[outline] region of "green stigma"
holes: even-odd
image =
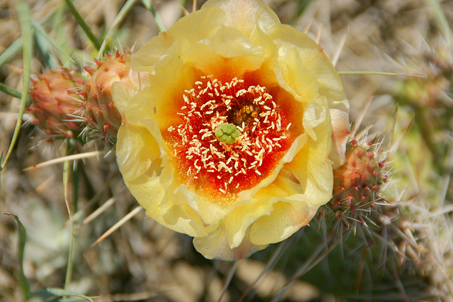
[[[240,132],[239,131],[234,124],[228,123],[223,123],[225,124],[221,124],[219,128],[215,131],[215,136],[221,139],[219,140],[228,144],[233,144],[236,140],[236,138],[240,136]]]

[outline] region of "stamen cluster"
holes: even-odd
[[[190,90],[186,90],[183,96],[184,104],[178,113],[182,120],[179,125],[172,126],[167,129],[170,135],[168,141],[173,151],[184,181],[189,185],[207,192],[211,195],[232,196],[236,193],[254,186],[271,172],[285,152],[289,149],[293,140],[289,136],[289,129],[291,125],[272,97],[264,87],[256,85],[245,86],[244,80],[235,78],[229,82],[225,83],[211,77],[203,77],[195,83],[195,87]],[[235,125],[240,134],[234,137],[234,141],[224,141],[215,135],[224,124]]]

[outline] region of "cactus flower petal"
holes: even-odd
[[[349,134],[348,107],[340,78],[321,48],[306,35],[288,26],[281,24],[275,14],[259,0],[210,0],[200,10],[181,19],[168,30],[151,39],[130,59],[133,70],[149,73],[149,86],[136,93],[117,83],[113,89],[113,100],[122,117],[122,124],[118,132],[117,160],[125,182],[137,201],[146,209],[147,215],[170,229],[193,236],[195,248],[207,258],[233,260],[246,257],[270,244],[284,240],[309,222],[319,207],[331,199],[333,186],[333,166],[339,166],[344,160],[344,137]]]

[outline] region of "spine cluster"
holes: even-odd
[[[132,52],[121,52],[117,51],[115,55],[106,55],[102,61],[95,60],[96,68],[83,67],[89,76],[85,77],[77,70],[64,68],[55,70],[49,70],[38,77],[30,91],[30,96],[32,100],[32,104],[26,111],[33,116],[32,122],[42,129],[53,138],[76,138],[82,143],[90,141],[102,141],[108,144],[114,144],[118,129],[122,121],[121,117],[113,102],[111,91],[114,83],[119,82],[127,85],[137,91],[141,89],[141,85],[147,85],[147,77],[132,70],[129,63]]]

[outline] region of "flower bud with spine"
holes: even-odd
[[[31,80],[34,84],[29,93],[32,100],[32,105],[26,108],[26,112],[30,114],[34,117],[31,122],[33,124],[44,130],[46,134],[58,138],[70,138],[77,137],[83,127],[81,123],[74,118],[76,113],[79,109],[80,104],[83,102],[78,93],[83,87],[85,81],[80,73],[74,69],[64,68],[59,69],[52,69],[38,76],[38,80]]]
[[[343,221],[348,226],[349,223],[348,218],[365,222],[364,216],[370,214],[375,204],[380,198],[381,189],[388,181],[385,169],[384,169],[386,158],[383,153],[375,148],[373,142],[350,140],[347,145],[346,160],[344,165],[334,170],[334,184],[333,197],[328,206],[335,212],[335,216]]]
[[[130,58],[132,51],[120,53],[118,50],[115,55],[107,55],[103,61],[95,60],[97,67],[96,69],[85,67],[85,70],[92,76],[85,85],[86,103],[84,115],[86,121],[87,127],[85,131],[89,139],[102,140],[106,142],[115,143],[118,129],[121,124],[121,116],[113,103],[111,94],[112,84],[116,82],[120,82],[137,91],[141,90],[141,88],[147,85],[148,81],[147,75],[133,71],[130,67]]]

